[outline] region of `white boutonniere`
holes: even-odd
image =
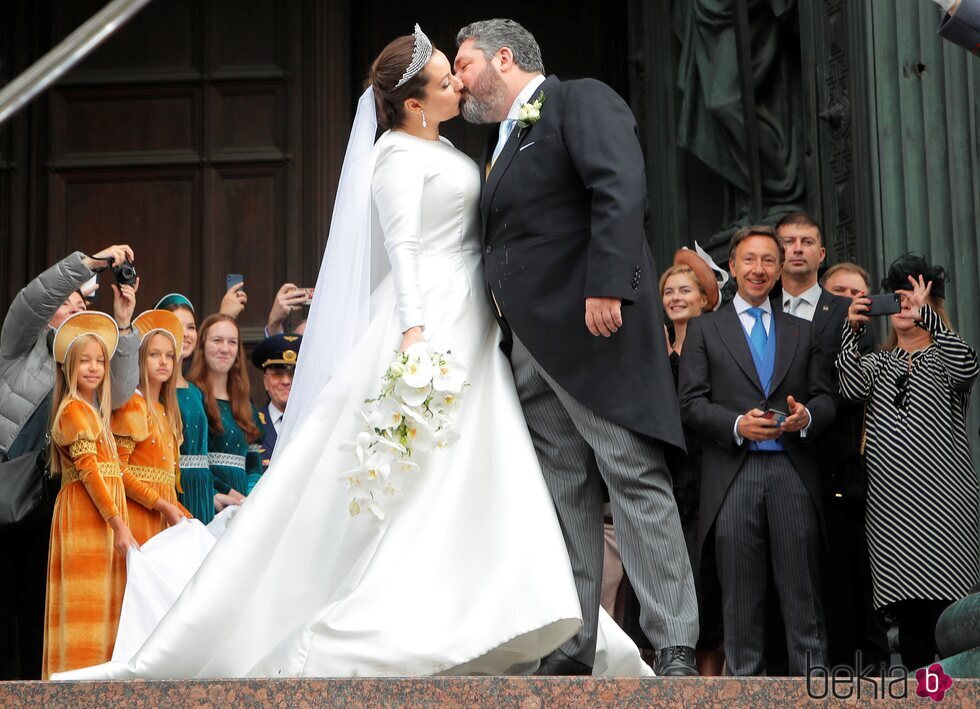
[[[519,109],[518,116],[518,126],[524,130],[540,120],[541,114],[540,112],[546,97],[542,90],[533,102],[522,104]]]

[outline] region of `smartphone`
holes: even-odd
[[[768,408],[764,411],[762,418],[771,419],[777,425],[781,425],[789,415],[787,413],[776,409]]]
[[[94,274],[91,278],[86,281],[79,287],[79,291],[87,302],[91,303],[96,299],[97,291],[99,286],[98,281],[98,274]]]
[[[871,301],[869,310],[865,313],[869,316],[878,316],[895,314],[901,312],[901,303],[899,295],[893,293],[877,294],[866,297]]]
[[[226,275],[226,291],[231,289],[234,286],[240,283],[244,283],[244,278],[242,274],[234,274],[230,273]]]
[[[301,301],[300,305],[309,305],[312,303],[314,288],[301,288],[297,290],[305,291],[307,297],[302,301]]]

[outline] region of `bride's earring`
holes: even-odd
[[[422,128],[426,128],[427,126],[427,122],[425,116],[424,110],[420,109],[421,117],[421,124]]]

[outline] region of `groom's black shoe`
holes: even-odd
[[[560,650],[556,650],[541,659],[540,666],[533,674],[536,675],[591,675],[593,671],[591,667],[569,656]]]
[[[658,676],[699,676],[695,663],[695,652],[693,648],[685,646],[669,646],[660,650],[656,664],[655,671]]]

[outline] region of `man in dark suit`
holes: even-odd
[[[290,393],[302,337],[298,335],[277,334],[268,337],[257,345],[252,355],[252,361],[255,366],[263,371],[263,382],[269,401],[258,413],[263,429],[263,439],[261,443],[261,454],[263,469],[269,467]]]
[[[811,336],[811,324],[772,308],[768,297],[779,275],[783,257],[783,248],[771,227],[759,226],[740,229],[732,239],[729,266],[739,289],[732,303],[690,322],[680,365],[679,388],[683,420],[703,439],[701,522],[702,559],[715,558],[722,589],[726,665],[730,675],[765,674],[765,615],[768,564],[771,560],[778,599],[785,619],[790,674],[804,675],[807,663],[824,663],[827,645],[819,587],[821,492],[819,472],[805,439],[819,434],[834,421],[835,406],[828,371]]]
[[[467,121],[494,124],[487,144],[482,201],[484,260],[488,293],[506,336],[518,393],[565,536],[583,613],[583,630],[542,662],[541,674],[589,673],[594,660],[603,553],[602,480],[606,482],[624,565],[640,599],[642,628],[659,651],[658,674],[695,674],[693,649],[698,635],[697,606],[691,570],[667,466],[667,456],[683,454],[684,440],[665,344],[655,269],[643,230],[645,192],[644,165],[633,116],[625,102],[607,86],[595,80],[564,81],[545,75],[539,47],[531,34],[511,19],[473,23],[459,31],[455,71],[465,86],[461,109]]]
[[[834,424],[815,441],[815,452],[823,485],[824,508],[828,524],[828,550],[825,567],[834,571],[832,579],[825,573],[823,595],[828,637],[829,662],[833,665],[854,663],[859,649],[866,665],[888,660],[887,641],[884,630],[876,620],[871,602],[870,564],[864,530],[864,482],[860,448],[864,406],[839,396],[834,361],[841,348],[842,332],[852,298],[832,294],[818,282],[819,268],[826,255],[820,225],[811,215],[800,211],[787,214],[777,224],[776,233],[784,247],[785,261],[781,274],[782,292],[780,299],[782,311],[811,322],[813,338],[819,345],[834,389],[837,414]],[[875,342],[872,331],[867,327],[860,344],[861,353],[871,353]],[[870,291],[865,282],[862,295]]]

